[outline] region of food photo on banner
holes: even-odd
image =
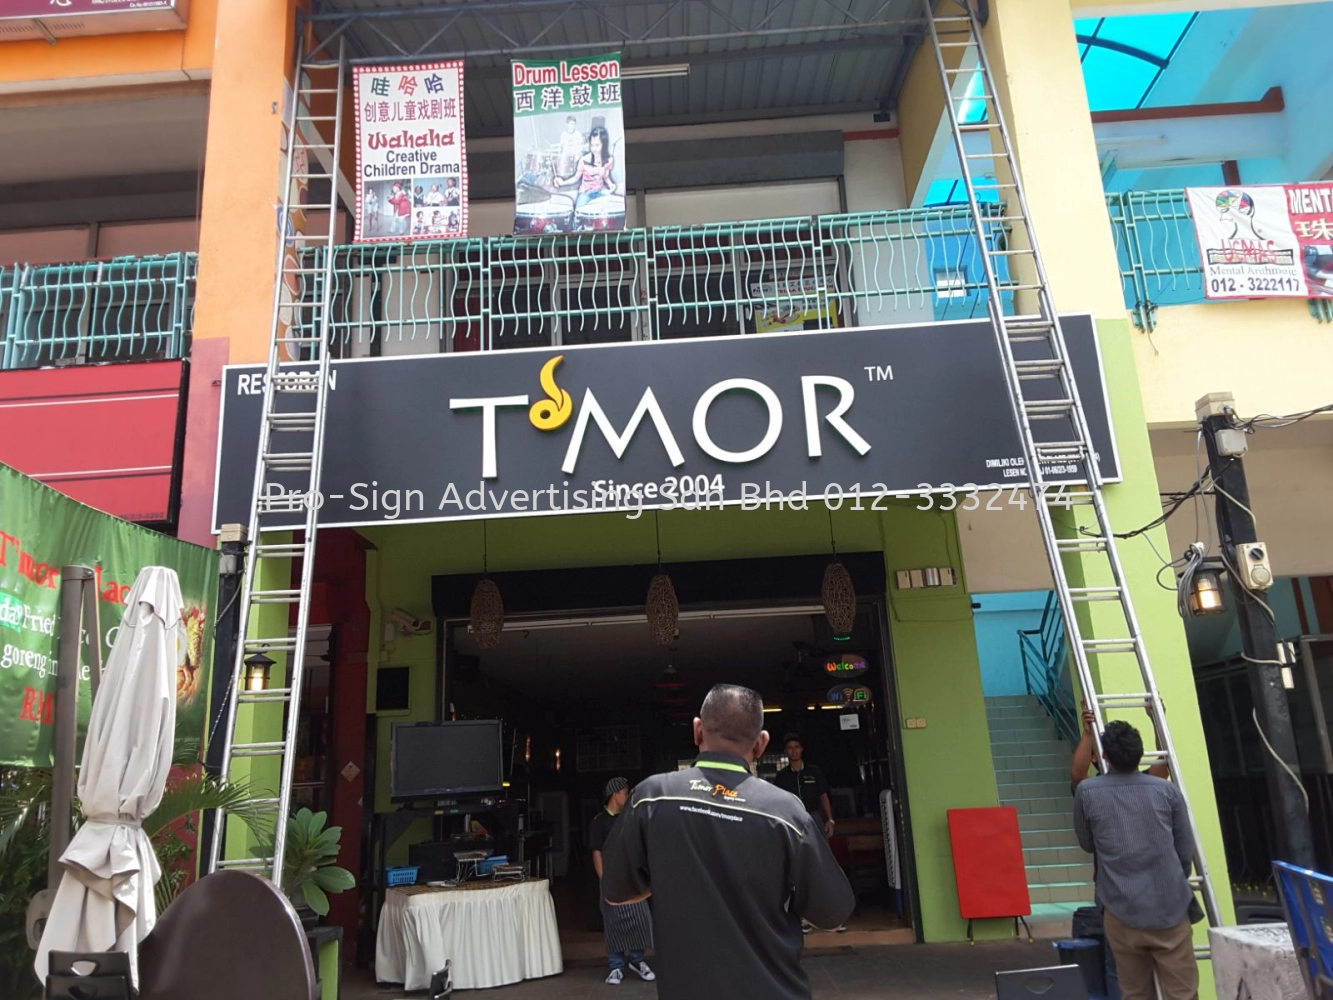
[[[1201,256],[1205,296],[1210,299],[1290,298],[1333,297],[1333,183],[1291,185],[1267,185],[1191,188],[1186,191]]]
[[[620,54],[587,58],[552,61],[514,61],[512,65],[516,201],[514,234],[521,235],[568,232],[614,232],[626,228],[624,140]]]
[[[218,564],[217,553],[112,517],[71,499],[5,465],[0,465],[0,765],[49,768],[54,734],[54,707],[58,673],[65,666],[58,661],[60,574],[66,564],[92,567],[98,598],[103,664],[108,656],[124,613],[124,601],[142,567],[160,565],[176,571],[183,599],[182,624],[176,662],[176,740],[202,742],[204,734]],[[79,681],[78,723],[81,741],[91,710],[90,668],[85,665]]]
[[[454,61],[399,67],[356,67],[353,81],[357,119],[356,242],[376,242],[464,238],[468,231],[468,185],[464,124],[463,63]]]

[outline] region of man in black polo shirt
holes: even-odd
[[[829,793],[829,785],[820,768],[803,760],[803,740],[798,734],[790,733],[784,737],[784,748],[789,764],[775,775],[774,784],[796,796],[818,824],[822,821],[822,828],[827,838],[832,838],[835,827]]]
[[[768,746],[759,695],[749,689],[721,684],[710,691],[694,724],[695,741],[701,752],[694,768],[647,779],[636,788],[628,808],[623,811],[603,849],[603,894],[612,905],[636,902],[652,896],[659,1000],[699,1000],[708,996],[732,1000],[809,1000],[812,991],[800,965],[802,917],[824,927],[836,927],[850,915],[856,899],[814,819],[792,796],[751,774],[751,764]]]

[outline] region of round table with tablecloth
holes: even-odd
[[[402,983],[407,991],[427,989],[432,975],[450,961],[455,989],[489,988],[562,973],[563,961],[554,908],[547,879],[533,879],[518,883],[470,883],[455,887],[412,886],[388,889],[380,916],[376,947],[375,972],[378,982]]]

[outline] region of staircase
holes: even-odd
[[[1093,859],[1079,847],[1073,829],[1070,784],[1071,746],[1059,737],[1057,730],[1035,696],[985,698],[992,751],[1000,804],[1017,809],[1028,884],[1035,919],[1065,919],[1077,908],[1093,902]]]

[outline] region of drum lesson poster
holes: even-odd
[[[625,226],[625,188],[624,135],[620,54],[552,61],[514,61],[512,65],[516,200],[514,233],[520,235],[548,233],[621,231]]]
[[[452,61],[393,67],[357,66],[354,70],[354,96],[357,113],[356,146],[356,243],[461,238],[468,233],[468,184],[464,126],[463,62]]]

